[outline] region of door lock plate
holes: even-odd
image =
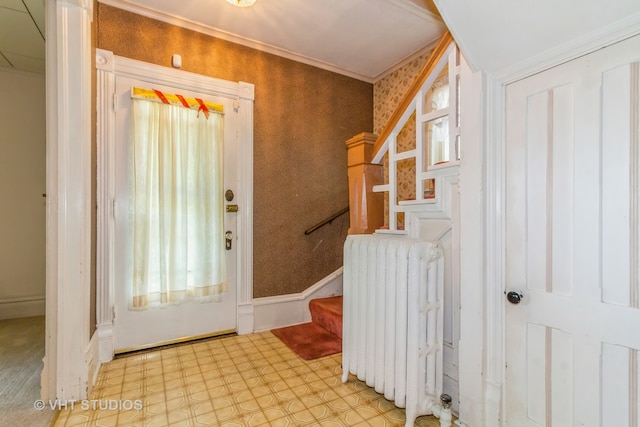
[[[233,236],[232,231],[226,231],[225,236],[225,249],[227,250],[231,250],[232,248],[232,244]]]

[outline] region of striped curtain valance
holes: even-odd
[[[182,106],[191,109],[196,109],[198,113],[203,112],[208,119],[209,113],[214,113],[223,114],[223,106],[197,98],[185,97],[179,94],[173,94],[164,92],[154,89],[148,89],[136,87],[132,87],[131,94],[132,98],[137,99],[143,99],[151,101],[160,102],[167,104]]]

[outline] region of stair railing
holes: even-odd
[[[321,221],[317,224],[311,227],[304,232],[305,235],[308,235],[312,233],[325,225],[330,224],[336,219],[342,215],[348,212],[349,212],[349,205],[333,214]]]

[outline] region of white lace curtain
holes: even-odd
[[[223,115],[218,113],[206,114],[184,107],[141,99],[133,99],[132,151],[131,161],[132,173],[133,267],[133,283],[131,307],[135,309],[196,299],[204,301],[219,300],[227,288],[225,271],[223,223]]]

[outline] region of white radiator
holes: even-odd
[[[436,244],[399,237],[379,235],[349,235],[344,246],[343,303],[343,344],[342,351],[343,383],[348,380],[349,374],[353,374],[400,407],[406,409],[406,426],[412,426],[418,416],[439,413],[433,407],[440,404],[443,380],[443,258],[441,252]]]

